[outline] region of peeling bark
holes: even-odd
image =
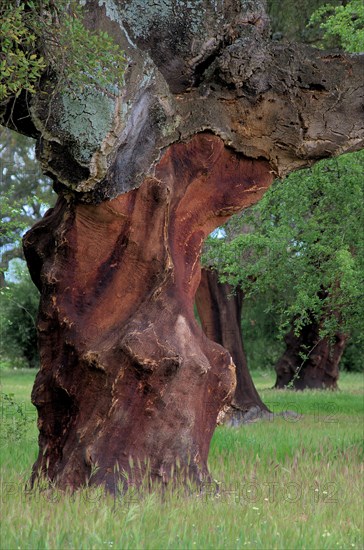
[[[205,333],[209,339],[221,345],[230,352],[236,368],[236,377],[237,381],[234,396],[231,403],[231,407],[227,414],[227,420],[235,424],[244,422],[245,416],[251,417],[250,411],[254,409],[255,417],[270,411],[260,398],[249,372],[243,342],[241,328],[241,319],[243,303],[243,291],[238,288],[234,291],[230,284],[219,282],[217,272],[211,269],[203,268],[201,272],[201,281],[196,293],[196,304],[202,327]]]
[[[278,361],[275,367],[277,376],[275,387],[281,389],[288,387],[298,390],[311,389],[337,389],[337,383],[339,376],[339,364],[347,342],[347,336],[341,333],[337,333],[333,342],[325,338],[320,337],[320,328],[318,323],[314,322],[302,328],[300,335],[297,337],[292,329],[285,337],[286,349],[282,356]]]
[[[127,472],[131,481],[138,483],[150,467],[151,478],[166,482],[178,463],[184,473],[199,482],[207,475],[207,454],[217,418],[229,402],[235,388],[235,370],[229,352],[206,338],[193,317],[194,296],[200,277],[199,257],[204,238],[235,211],[258,200],[272,181],[269,164],[264,161],[251,161],[225,148],[221,139],[201,133],[186,144],[175,144],[166,151],[158,165],[155,178],[147,178],[138,189],[96,206],[80,204],[61,197],[54,209],[25,236],[25,252],[32,276],[42,293],[38,330],[42,367],[36,379],[32,397],[39,414],[40,450],[33,474],[34,479],[40,471],[60,486],[76,488],[87,482],[104,484],[109,491],[115,491],[118,482],[123,482],[122,472]],[[92,466],[99,468],[91,477]]]

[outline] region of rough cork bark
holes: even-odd
[[[241,327],[241,320],[243,304],[243,292],[239,287],[235,290],[227,283],[219,282],[216,270],[204,268],[201,271],[201,281],[196,293],[196,304],[202,328],[209,339],[221,345],[229,351],[236,368],[236,389],[231,403],[231,407],[226,416],[229,423],[244,423],[244,419],[252,420],[252,413],[256,417],[269,411],[259,396],[249,372],[243,342]]]
[[[333,342],[325,338],[319,338],[320,327],[318,323],[314,322],[303,327],[299,336],[295,336],[293,329],[285,336],[286,350],[275,366],[277,376],[275,386],[277,388],[282,389],[287,387],[298,390],[311,389],[337,389],[337,383],[339,376],[339,364],[347,342],[347,336],[341,333],[337,333]]]
[[[0,123],[37,138],[37,154],[60,196],[56,208],[25,236],[25,249],[30,270],[41,291],[39,330],[41,365],[32,396],[39,413],[40,453],[33,472],[40,470],[62,487],[78,487],[86,481],[94,465],[100,466],[92,480],[113,490],[123,470],[130,471],[130,455],[135,463],[149,461],[153,477],[167,480],[176,461],[197,480],[207,474],[208,448],[218,414],[230,400],[235,384],[229,353],[205,338],[194,321],[192,306],[199,279],[199,256],[203,238],[233,212],[257,201],[276,173],[282,175],[326,157],[363,147],[363,57],[325,52],[294,44],[278,44],[269,40],[269,24],[262,1],[156,0],[86,1],[86,25],[108,31],[125,50],[129,62],[118,90],[101,91],[98,87],[87,88],[77,96],[52,92],[53,81],[42,79],[40,91],[30,98],[23,93],[0,106]],[[142,466],[133,473],[139,479],[145,470]]]

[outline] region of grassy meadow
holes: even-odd
[[[300,418],[278,418],[260,421],[238,428],[218,427],[213,439],[209,459],[209,468],[220,489],[217,494],[214,485],[204,487],[204,491],[176,491],[172,494],[146,494],[142,497],[130,491],[122,501],[104,497],[99,490],[86,489],[72,496],[53,491],[26,493],[24,486],[37,453],[36,413],[30,402],[30,393],[35,373],[31,371],[1,369],[1,393],[10,396],[2,399],[1,462],[1,491],[2,525],[0,533],[0,548],[5,549],[191,549],[353,549],[363,549],[363,434],[364,382],[362,374],[342,373],[339,392],[299,391],[272,391],[273,372],[257,372],[252,375],[263,399],[274,412],[290,409],[303,414]]]

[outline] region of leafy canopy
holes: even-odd
[[[10,361],[15,366],[24,366],[32,368],[38,367],[39,359],[37,344],[37,338],[36,323],[39,300],[39,293],[31,280],[30,276],[26,267],[25,262],[18,262],[16,266],[16,282],[10,282],[0,289],[0,329],[1,333],[0,350],[0,359]]]
[[[52,191],[49,179],[41,174],[39,163],[35,160],[34,140],[4,128],[0,132],[0,188],[1,192],[0,213],[0,360],[19,366],[37,367],[39,362],[37,347],[36,321],[39,299],[39,293],[31,280],[24,261],[20,260],[23,256],[21,241],[23,233],[39,220],[49,206],[53,204],[55,195]]]
[[[0,287],[4,279],[4,273],[8,269],[10,261],[15,257],[22,258],[21,240],[23,233],[42,217],[45,212],[55,201],[55,194],[52,190],[51,181],[41,173],[40,166],[35,157],[35,151],[34,140],[5,128],[0,128],[0,190],[1,194],[0,211]]]
[[[317,9],[310,18],[310,24],[313,25],[319,24],[322,30],[324,31],[322,45],[325,47],[331,46],[332,43],[340,45],[344,50],[355,53],[364,52],[364,2],[361,0],[352,0],[344,5],[340,5],[335,7],[329,4],[326,4]]]
[[[364,151],[317,163],[308,170],[293,173],[283,181],[277,181],[256,206],[231,220],[224,228],[225,238],[209,238],[202,262],[219,270],[222,280],[243,288],[247,295],[265,294],[270,297],[265,310],[273,310],[282,319],[282,329],[287,330],[293,318],[297,332],[313,318],[323,323],[323,333],[332,334],[338,329],[350,332],[364,327],[364,197]]]
[[[124,53],[107,33],[101,31],[95,32],[86,28],[83,22],[84,10],[76,0],[21,0],[14,5],[14,0],[2,0],[0,8],[0,70],[1,74],[0,87],[0,102],[14,95],[19,95],[22,90],[33,94],[45,69],[56,75],[59,88],[65,87],[75,90],[88,84],[96,85],[111,92],[122,79],[125,62]]]

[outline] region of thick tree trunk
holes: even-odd
[[[234,292],[233,288],[227,283],[219,283],[217,270],[203,268],[201,274],[201,281],[196,293],[196,304],[202,327],[208,338],[220,344],[230,352],[236,368],[236,388],[231,404],[231,410],[227,413],[228,421],[235,423],[244,422],[244,419],[252,420],[252,415],[259,417],[269,410],[260,398],[249,372],[243,342],[241,328],[241,319],[243,303],[243,291],[239,288]]]
[[[285,336],[286,349],[282,356],[278,361],[275,367],[277,376],[275,387],[281,389],[288,387],[296,390],[313,389],[337,389],[337,383],[339,376],[339,364],[347,342],[347,337],[343,334],[337,332],[334,342],[330,342],[327,338],[320,338],[320,328],[318,323],[314,322],[303,327],[299,336],[295,336],[293,329]]]
[[[269,164],[264,161],[251,161],[228,150],[218,137],[200,134],[187,143],[172,145],[159,162],[154,178],[147,179],[138,189],[96,206],[72,203],[61,197],[55,208],[25,236],[25,252],[32,275],[42,294],[39,322],[39,332],[42,367],[35,382],[32,399],[39,412],[40,452],[34,468],[34,477],[40,471],[61,486],[75,488],[87,482],[104,484],[112,492],[123,479],[121,472],[127,472],[132,482],[139,482],[149,467],[153,479],[167,481],[178,463],[186,474],[198,481],[207,476],[207,458],[210,441],[218,416],[228,404],[235,389],[235,368],[228,352],[204,336],[193,315],[194,295],[200,279],[199,255],[204,238],[233,212],[258,200],[272,180]]]
[[[142,464],[132,474],[140,480],[148,460],[154,478],[167,479],[177,461],[196,479],[207,474],[207,452],[217,416],[228,403],[236,382],[229,352],[207,340],[193,318],[193,298],[199,282],[199,255],[204,237],[233,212],[258,200],[276,173],[282,175],[326,157],[363,147],[362,90],[363,57],[317,51],[303,46],[271,43],[263,0],[218,2],[181,0],[118,0],[99,2],[86,0],[86,24],[92,29],[107,30],[124,50],[129,63],[117,89],[103,90],[92,81],[77,95],[55,89],[54,79],[44,76],[35,95],[19,94],[0,105],[0,123],[38,139],[37,154],[46,173],[52,177],[60,197],[55,209],[29,232],[24,243],[31,274],[41,290],[39,325],[41,368],[34,387],[33,400],[39,410],[40,452],[35,467],[62,486],[79,487],[94,471],[93,481],[114,490],[121,471],[131,474],[130,457]]]

